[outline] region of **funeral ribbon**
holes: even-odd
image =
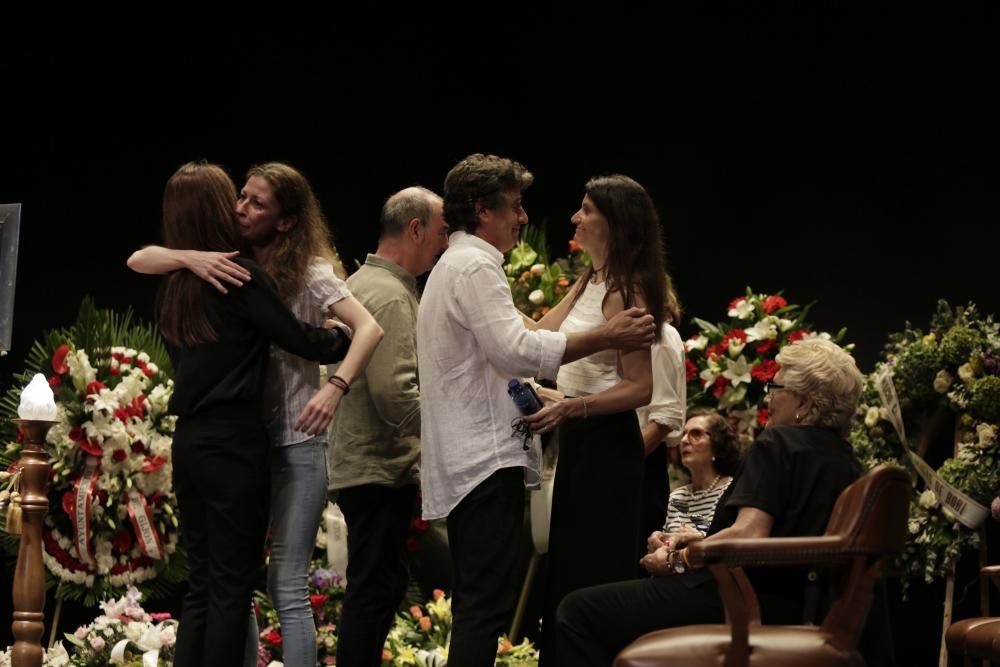
[[[900,438],[906,457],[912,466],[941,502],[943,507],[955,516],[956,520],[971,529],[977,529],[985,520],[989,513],[988,509],[940,478],[936,471],[931,467],[909,447],[905,433],[902,415],[893,381],[893,375],[890,368],[884,366],[876,375],[877,388],[883,404],[887,410],[889,419]]]
[[[88,455],[83,473],[75,485],[74,530],[74,538],[79,558],[81,562],[92,567],[96,567],[96,562],[90,551],[90,522],[92,498],[96,488],[98,475],[100,467],[100,457]]]
[[[140,548],[145,555],[156,560],[163,560],[162,544],[153,522],[152,514],[144,497],[133,488],[128,493],[128,503],[127,508]]]

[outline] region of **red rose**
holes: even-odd
[[[728,382],[726,378],[720,376],[716,379],[714,388],[712,390],[712,394],[717,398],[721,397],[725,390]]]
[[[324,594],[315,594],[309,596],[310,604],[315,613],[321,610],[328,599],[328,596]]]
[[[131,546],[133,541],[131,533],[127,529],[122,529],[115,533],[114,537],[112,539],[112,546],[114,551],[121,554],[127,553]]]
[[[793,343],[803,339],[807,335],[813,333],[809,330],[805,329],[799,329],[790,333],[787,339],[789,343]]]
[[[99,381],[94,380],[87,385],[85,391],[85,395],[99,394],[100,390],[108,388],[104,384]]]
[[[65,362],[65,358],[69,352],[69,348],[68,344],[64,344],[55,350],[51,360],[52,368],[54,372],[60,375],[69,372],[69,367]]]
[[[113,376],[119,376],[121,371],[118,367],[112,367],[109,369],[109,373]]]
[[[569,251],[572,254],[580,251],[581,247],[577,241],[571,239],[568,243]]]
[[[777,310],[785,307],[788,305],[786,300],[782,297],[778,295],[774,295],[766,298],[763,302],[762,307],[765,313],[769,315]]]
[[[56,389],[61,385],[61,378],[57,375],[49,378],[48,383],[51,388]]]
[[[282,638],[279,632],[274,629],[263,637],[267,642],[274,646],[280,646],[282,643]]]
[[[133,453],[141,453],[145,451],[145,446],[143,442],[138,439],[131,444],[130,448]]]
[[[88,439],[80,442],[79,446],[82,451],[94,456],[102,456],[103,450],[100,443],[94,439]]]
[[[731,310],[736,308],[740,303],[746,300],[746,297],[738,297],[730,302],[728,306],[727,310]]]
[[[153,376],[153,372],[144,364],[142,364],[141,369],[143,373],[145,376],[150,378]]]
[[[735,328],[726,334],[720,345],[724,350],[728,350],[731,340],[735,339],[744,344],[746,343],[747,338],[744,330],[739,328]]]
[[[130,416],[126,410],[122,408],[117,408],[119,409],[114,410],[114,416],[119,420],[124,423],[128,423]]]
[[[114,450],[112,454],[112,459],[117,462],[124,461],[128,456],[127,452],[123,449],[118,448]]]
[[[722,344],[715,344],[710,346],[706,350],[706,356],[709,358],[716,357],[720,357],[724,354],[725,349]]]
[[[777,346],[777,342],[774,338],[760,343],[756,346],[756,350],[758,354],[763,355],[767,354]]]
[[[154,472],[162,467],[166,462],[166,458],[159,456],[146,455],[146,462],[143,466],[142,470],[146,473]]]
[[[768,418],[769,412],[767,408],[760,408],[757,413],[757,418],[758,424],[762,426],[766,426],[768,422]]]
[[[130,357],[125,356],[121,358],[121,362],[127,364],[131,364],[132,362],[132,358]]]
[[[751,369],[751,377],[763,383],[772,380],[779,368],[777,362],[771,359],[764,359],[760,364],[754,365]]]
[[[68,436],[70,439],[76,442],[82,441],[84,438],[84,432],[82,428],[78,427],[74,427],[69,431]]]
[[[75,513],[75,508],[76,498],[75,491],[71,489],[64,492],[62,499],[62,508],[68,516],[73,517]]]
[[[690,383],[698,377],[699,373],[697,366],[690,361],[692,360],[686,358],[685,361],[686,377],[686,381]]]

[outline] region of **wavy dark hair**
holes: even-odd
[[[505,202],[501,194],[511,190],[523,191],[531,185],[534,177],[522,164],[500,156],[477,153],[466,157],[449,171],[445,179],[443,201],[444,217],[451,231],[461,230],[473,235],[480,224],[476,209],[477,203],[494,210]]]
[[[164,189],[162,222],[164,243],[167,248],[227,252],[242,246],[237,227],[235,210],[236,190],[232,180],[222,167],[202,161],[185,163],[169,179]],[[214,341],[218,338],[206,314],[204,304],[206,284],[191,271],[174,271],[166,277],[159,296],[159,321],[161,332],[167,341],[176,345],[192,346]]]
[[[637,182],[628,176],[613,174],[592,178],[585,184],[585,192],[598,210],[608,220],[609,236],[606,280],[608,292],[621,292],[626,308],[635,306],[637,290],[643,295],[648,312],[655,318],[657,341],[660,337],[661,325],[666,321],[678,322],[679,308],[667,308],[668,291],[664,245],[660,228],[660,221],[654,202],[646,190]],[[591,265],[581,279],[583,286],[574,297],[574,301],[579,299],[595,272]]]
[[[710,437],[712,454],[714,458],[713,467],[717,474],[728,476],[734,476],[742,466],[743,455],[738,436],[728,420],[716,411],[704,409],[690,411],[687,415],[687,420],[696,417],[702,417],[706,419],[708,427],[707,431]]]

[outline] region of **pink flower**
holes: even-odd
[[[100,652],[105,648],[106,644],[105,640],[101,636],[96,636],[91,638],[89,642],[91,647],[96,651]]]

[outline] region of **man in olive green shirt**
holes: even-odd
[[[426,189],[413,186],[392,195],[383,206],[378,247],[361,268],[346,281],[352,294],[374,317],[384,331],[384,338],[369,362],[365,372],[342,399],[333,422],[328,457],[330,489],[335,492],[348,526],[348,552],[347,585],[339,631],[336,661],[339,666],[381,666],[382,649],[395,612],[404,595],[408,577],[405,541],[413,512],[418,484],[420,417],[416,346],[417,295],[415,277],[427,272],[448,245],[448,226],[444,221],[441,197]]]

